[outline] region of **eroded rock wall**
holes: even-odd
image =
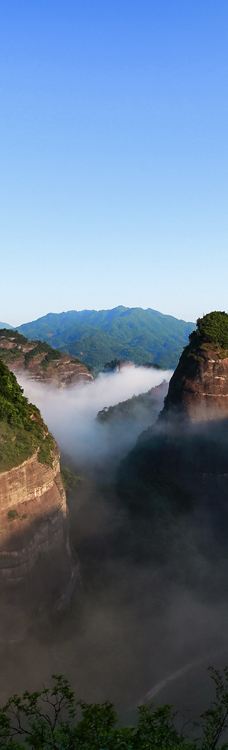
[[[174,374],[171,379],[164,409],[163,416],[168,415],[172,416],[175,412],[180,415],[187,417],[190,421],[197,422],[211,420],[224,419],[228,417],[228,356],[221,356],[221,351],[217,348],[208,346],[201,346],[196,352],[189,347],[184,350]]]
[[[39,462],[36,453],[19,466],[0,474],[0,582],[2,587],[12,585],[16,587],[20,586],[35,600],[45,601],[48,597],[53,604],[62,595],[69,585],[73,571],[73,566],[68,536],[66,497],[61,477],[58,452],[56,451],[52,467]]]

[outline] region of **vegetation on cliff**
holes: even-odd
[[[144,421],[143,416],[147,417],[146,422],[150,425],[158,415],[163,403],[168,387],[168,383],[164,381],[160,384],[152,388],[147,392],[132,397],[126,400],[109,407],[105,407],[97,413],[97,419],[100,423],[108,425],[117,422],[123,423],[123,426],[127,424],[126,419],[133,423],[141,417],[142,419],[142,431]]]
[[[213,345],[222,349],[228,350],[228,314],[223,311],[214,311],[210,313],[197,320],[197,329],[190,334],[190,342],[194,347],[206,344]]]
[[[67,351],[71,354],[78,357],[96,370],[102,369],[106,363],[112,360],[130,360],[138,364],[157,364],[164,368],[171,368],[175,367],[181,352],[188,339],[189,334],[193,328],[193,324],[175,318],[152,309],[130,308],[120,306],[110,310],[97,310],[70,311],[58,314],[51,313],[35,321],[20,326],[18,330],[30,338],[43,340],[62,351]]]
[[[226,736],[228,728],[228,671],[226,667],[223,674],[211,667],[210,671],[215,689],[215,697],[208,710],[203,713],[197,722],[179,722],[171,706],[167,705],[156,707],[151,704],[139,706],[136,725],[119,726],[115,709],[111,703],[90,704],[80,701],[76,702],[74,693],[65,677],[55,675],[51,686],[33,693],[25,692],[22,696],[14,695],[0,711],[0,741],[2,750],[22,750],[26,748],[33,750],[102,750],[195,750],[214,750],[227,748]]]
[[[24,397],[22,388],[19,385],[14,374],[10,371],[4,363],[0,360],[0,471],[7,470],[18,465],[28,458],[37,450],[38,454],[38,460],[43,463],[51,464],[55,445],[54,440],[42,420],[39,410]]]
[[[16,331],[3,328],[0,332],[0,358],[11,368],[15,371],[25,370],[34,379],[45,381],[57,382],[60,385],[70,383],[79,380],[87,379],[92,377],[87,367],[83,364],[75,357],[70,357],[53,348],[46,342],[42,342],[38,340],[32,341]]]

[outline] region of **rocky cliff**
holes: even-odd
[[[168,573],[175,581],[202,586],[209,593],[224,586],[228,565],[227,555],[228,493],[228,316],[224,313],[213,313],[198,321],[197,330],[190,338],[190,344],[184,351],[170,384],[163,412],[156,425],[142,433],[136,445],[120,467],[118,489],[121,502],[129,509],[129,518],[137,516],[137,532],[135,535],[135,521],[132,527],[133,547],[134,555],[151,557],[168,566]],[[131,539],[129,524],[128,533]]]
[[[226,340],[226,325],[228,328],[228,316],[224,313],[211,313],[198,321],[197,330],[190,337],[190,343],[184,350],[177,367],[171,379],[164,409],[163,416],[172,418],[178,415],[192,422],[199,422],[228,417],[228,340]],[[219,321],[225,326],[223,336],[219,335],[219,325],[215,332],[213,328],[215,321]]]
[[[0,577],[1,593],[14,586],[14,598],[29,602],[29,606],[37,611],[48,605],[52,608],[61,606],[70,589],[75,574],[68,537],[66,497],[60,471],[58,447],[43,422],[38,410],[27,402],[13,374],[0,361],[0,443],[1,447],[0,460]]]
[[[66,498],[60,472],[59,457],[57,451],[50,466],[40,464],[36,453],[17,467],[0,474],[0,582],[5,583],[17,583],[26,582],[26,587],[32,579],[35,566],[39,562],[39,574],[41,578],[45,597],[47,593],[59,596],[67,579],[71,573],[72,564],[68,540],[66,518]]]
[[[87,367],[76,358],[59,352],[51,347],[46,343],[39,341],[30,341],[16,331],[5,329],[0,330],[0,357],[15,373],[25,371],[28,376],[37,381],[52,383],[57,386],[65,386],[80,382],[87,382],[93,380],[93,376]]]

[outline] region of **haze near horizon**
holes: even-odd
[[[0,190],[2,212],[0,234],[3,278],[1,320],[14,325],[35,319],[49,312],[76,309],[109,309],[121,304],[130,307],[148,307],[190,321],[213,309],[226,309],[227,247],[227,179],[228,161],[227,138],[227,67],[228,6],[224,1],[216,5],[210,2],[184,4],[179,1],[111,3],[85,1],[81,6],[71,0],[34,4],[25,1],[21,7],[13,0],[10,4],[2,3],[0,38],[0,79],[2,115],[0,125],[1,170],[4,175]]]

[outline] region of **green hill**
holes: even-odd
[[[11,468],[21,463],[38,450],[38,460],[42,463],[52,463],[53,452],[54,448],[54,441],[47,428],[43,422],[39,411],[34,405],[30,404],[24,396],[23,391],[17,382],[15,375],[10,371],[4,363],[0,360],[0,472]]]
[[[165,315],[152,309],[130,308],[120,306],[110,310],[94,311],[96,310],[70,311],[57,314],[51,313],[37,320],[20,326],[18,330],[29,338],[46,341],[52,346],[62,351],[66,351],[82,360],[95,369],[102,369],[107,361],[114,359],[130,360],[138,364],[156,364],[164,368],[175,368],[182,350],[188,341],[188,337],[194,326],[192,322],[186,322],[169,315]]]

